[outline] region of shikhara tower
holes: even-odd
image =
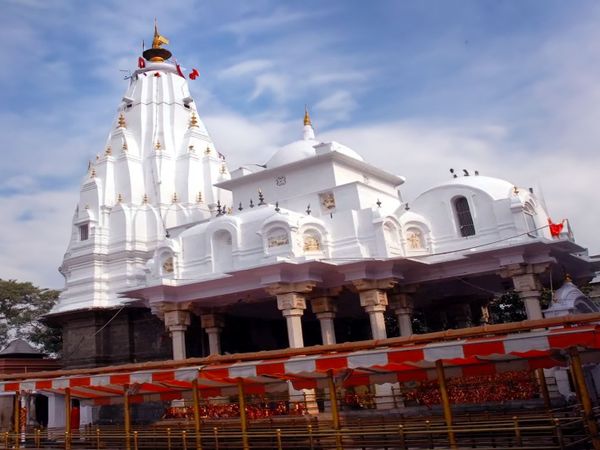
[[[73,216],[71,238],[60,269],[67,283],[51,315],[60,322],[63,314],[85,311],[96,308],[112,308],[122,303],[118,293],[132,287],[145,278],[145,268],[156,247],[166,236],[168,228],[179,227],[209,217],[216,204],[231,205],[229,193],[213,186],[230,178],[224,158],[217,150],[199,115],[186,78],[178,65],[168,60],[172,54],[160,46],[169,42],[155,30],[153,47],[145,51],[129,81],[129,85],[119,104],[114,122],[104,146],[89,166],[81,185],[80,197]]]

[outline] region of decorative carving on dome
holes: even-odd
[[[308,252],[321,251],[321,243],[318,236],[313,235],[315,234],[308,233],[304,235],[303,244],[303,251]]]
[[[209,146],[207,146],[204,153],[205,155],[209,155],[211,154],[211,150]]]
[[[281,232],[283,233],[274,235],[268,237],[268,247],[271,248],[289,245],[289,237],[287,233]]]
[[[412,228],[408,230],[406,239],[408,246],[410,250],[420,250],[424,248],[423,241],[423,235],[421,231],[415,228]]]
[[[327,193],[323,193],[319,194],[320,202],[321,206],[327,211],[332,211],[336,206],[335,197],[333,193],[334,192],[325,192]]]
[[[173,273],[174,271],[174,263],[172,255],[164,260],[162,267],[163,272],[168,273]]]
[[[105,153],[105,155],[109,156],[112,155],[112,149],[110,145],[106,148]]]
[[[162,148],[162,146],[159,140],[157,140],[154,147],[156,151],[160,151]]]

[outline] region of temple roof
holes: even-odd
[[[15,339],[8,344],[4,349],[0,351],[0,356],[5,357],[27,355],[29,356],[34,355],[43,356],[43,353],[33,347],[26,341],[22,339]]]

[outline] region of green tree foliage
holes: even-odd
[[[524,303],[517,292],[511,290],[491,301],[488,306],[490,316],[492,323],[505,323],[522,321],[527,319],[525,307]],[[540,297],[540,303],[542,310],[548,307],[552,299],[552,292],[548,289],[542,289]]]
[[[8,342],[16,338],[21,338],[29,342],[46,353],[55,354],[60,351],[62,343],[61,333],[59,329],[49,327],[40,321],[41,317],[50,311],[58,299],[59,291],[39,288],[28,282],[18,282],[14,280],[0,280],[0,348],[4,347]]]

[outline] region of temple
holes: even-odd
[[[298,139],[280,148],[261,166],[243,166],[231,172],[205,127],[182,70],[163,46],[169,43],[156,29],[152,47],[144,52],[121,100],[107,138],[85,172],[73,217],[70,241],[60,269],[67,283],[48,320],[63,327],[63,363],[66,368],[95,367],[102,365],[273,350],[412,335],[421,332],[463,328],[490,323],[489,302],[512,289],[522,298],[528,319],[543,319],[542,289],[561,285],[567,274],[576,283],[591,281],[600,265],[574,239],[570,224],[552,224],[544,198],[531,188],[469,170],[451,171],[448,180],[407,201],[401,195],[402,186],[420,174],[396,175],[363,159],[362,151],[337,142],[318,139],[308,109],[299,123]],[[571,313],[597,312],[595,301],[575,299],[562,309]],[[546,317],[556,317],[562,304],[551,304]]]

